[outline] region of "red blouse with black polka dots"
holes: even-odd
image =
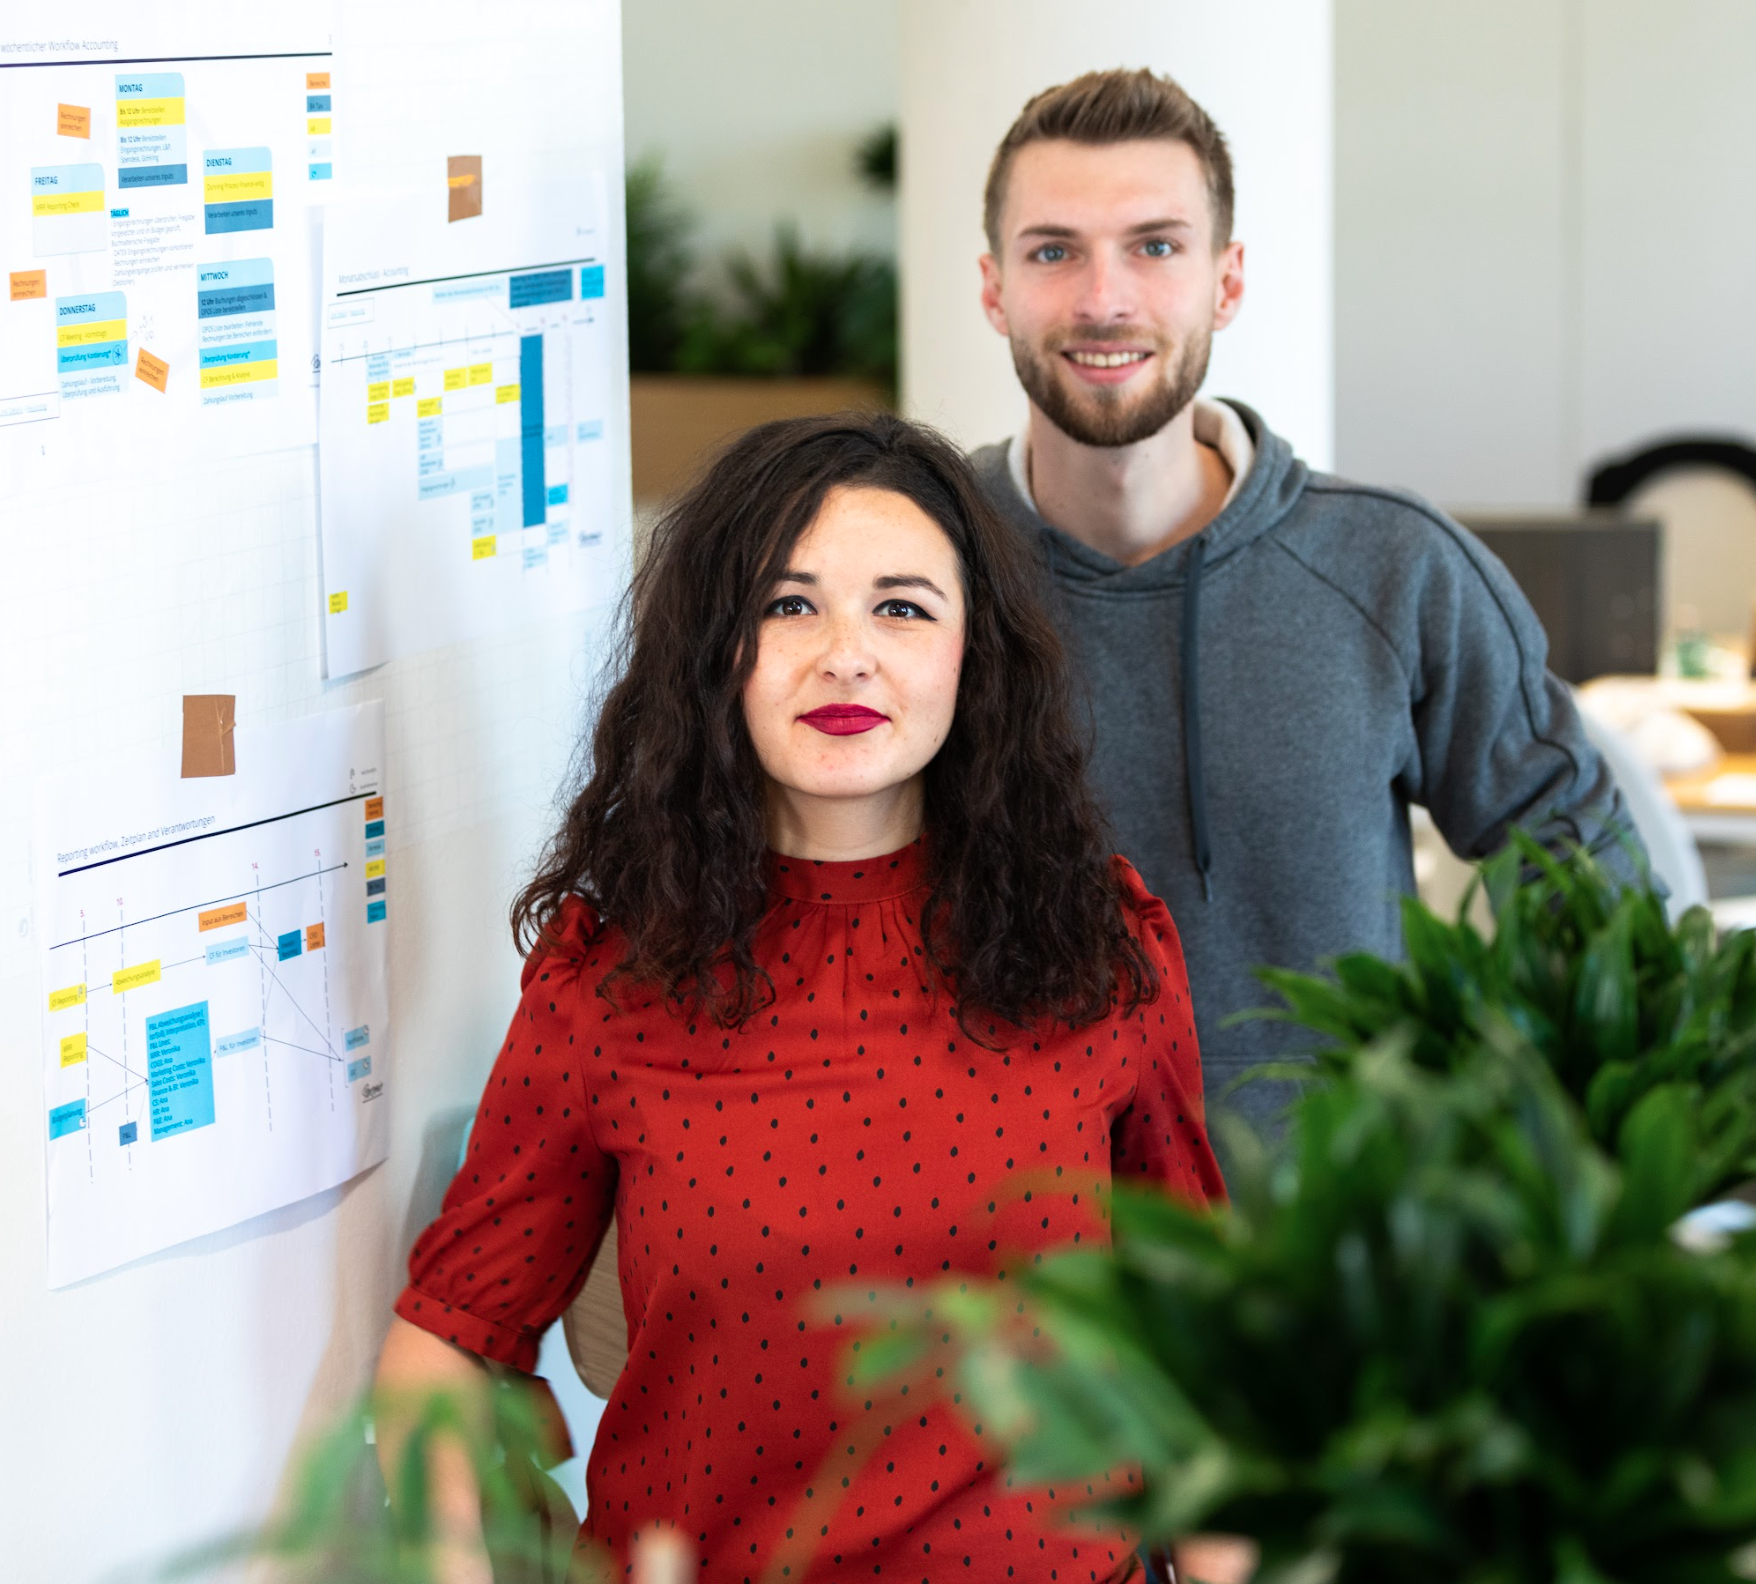
[[[1225,1192],[1204,1130],[1199,1060],[1180,945],[1168,912],[1120,859],[1133,924],[1163,978],[1159,998],[1131,1015],[1071,1030],[1060,1024],[993,1052],[970,1044],[929,980],[917,925],[925,890],[919,847],[851,864],[778,859],[755,953],[777,987],[775,1004],[734,1031],[629,992],[614,1009],[595,989],[623,951],[613,930],[593,939],[583,907],[565,914],[561,948],[526,964],[522,1000],[486,1087],[465,1161],[436,1220],[415,1243],[398,1314],[463,1348],[523,1371],[534,1367],[541,1336],[572,1300],[613,1213],[631,1354],[606,1408],[588,1466],[589,1509],[583,1531],[622,1560],[643,1527],[673,1526],[696,1547],[703,1581],[762,1581],[783,1554],[790,1584],[846,1578],[1102,1583],[1124,1576],[1133,1559],[1129,1536],[1067,1515],[1088,1493],[1015,1486],[978,1430],[943,1403],[903,1413],[853,1397],[837,1361],[847,1334],[816,1309],[837,1286],[923,1283],[960,1270],[987,1275],[1048,1249],[1108,1235],[1098,1201],[1113,1178],[1154,1181],[1196,1199]]]

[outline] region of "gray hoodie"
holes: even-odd
[[[1493,853],[1519,824],[1554,848],[1581,841],[1624,878],[1634,871],[1626,818],[1610,772],[1587,740],[1567,690],[1545,667],[1546,638],[1530,606],[1502,564],[1463,528],[1414,496],[1312,472],[1249,409],[1232,402],[1250,431],[1255,457],[1227,505],[1203,532],[1134,567],[1123,566],[1044,522],[1011,479],[1005,443],[980,449],[971,460],[1001,515],[1039,543],[1054,586],[1057,617],[1084,676],[1095,733],[1092,775],[1122,851],[1169,906],[1183,940],[1209,1097],[1263,1122],[1285,1105],[1285,1086],[1253,1082],[1225,1100],[1230,1084],[1253,1065],[1310,1049],[1309,1036],[1277,1022],[1225,1023],[1231,1014],[1272,1001],[1251,971],[1263,963],[1307,970],[1350,950],[1401,956],[1399,898],[1414,890],[1408,805],[1426,805],[1453,851],[1472,858]]]

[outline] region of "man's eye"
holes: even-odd
[[[1176,249],[1174,244],[1164,239],[1153,239],[1143,243],[1143,250],[1147,256],[1154,258],[1169,258],[1175,253]]]
[[[1066,256],[1066,250],[1061,244],[1046,244],[1036,250],[1034,257],[1040,262],[1053,263],[1063,261]]]
[[[808,601],[801,596],[795,595],[781,596],[771,603],[764,613],[768,616],[793,617],[811,614],[812,608]]]
[[[915,602],[899,599],[885,601],[878,607],[877,614],[889,618],[933,620],[926,611]]]

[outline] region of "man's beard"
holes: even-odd
[[[1029,398],[1057,427],[1075,441],[1089,446],[1111,448],[1132,445],[1157,434],[1191,403],[1206,376],[1211,348],[1211,333],[1205,329],[1193,334],[1172,363],[1161,348],[1154,356],[1166,361],[1166,374],[1145,391],[1137,394],[1124,387],[1069,388],[1071,378],[1055,368],[1062,354],[1053,347],[1042,355],[1015,336],[1010,341],[1016,373]],[[1103,331],[1087,332],[1076,339],[1090,344],[1109,340],[1138,342],[1143,338],[1122,326]]]

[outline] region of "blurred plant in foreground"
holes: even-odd
[[[197,1578],[247,1562],[271,1565],[280,1577],[321,1579],[326,1584],[450,1584],[451,1579],[482,1576],[447,1546],[436,1519],[431,1463],[434,1450],[446,1444],[464,1449],[481,1490],[483,1534],[495,1584],[607,1584],[614,1575],[603,1560],[574,1550],[577,1518],[566,1496],[547,1472],[570,1453],[551,1398],[531,1390],[524,1378],[496,1372],[488,1417],[449,1392],[366,1400],[319,1439],[300,1460],[287,1510],[256,1532],[231,1537],[183,1555],[159,1571],[160,1578]],[[374,1424],[394,1413],[410,1427],[389,1497],[371,1441]]]
[[[1412,897],[1402,903],[1406,959],[1398,964],[1361,953],[1337,958],[1330,977],[1264,969],[1260,978],[1286,1002],[1286,1009],[1258,1015],[1296,1023],[1320,1037],[1319,1065],[1342,1072],[1383,1037],[1404,1038],[1412,1061],[1426,1069],[1449,1070],[1484,1049],[1522,1042],[1539,1055],[1584,1112],[1592,1137],[1612,1154],[1623,1154],[1623,1133],[1647,1096],[1662,1089],[1680,1098],[1668,1114],[1689,1139],[1662,1169],[1689,1177],[1687,1195],[1695,1204],[1756,1175],[1756,931],[1738,932],[1718,943],[1708,909],[1693,908],[1672,927],[1662,897],[1649,887],[1620,888],[1586,853],[1557,859],[1522,832],[1482,870],[1496,922],[1491,940],[1469,923],[1467,896],[1454,923],[1445,922]]]
[[[1741,1240],[1706,1255],[1681,1249],[1669,1229],[1691,1203],[1689,1098],[1660,1088],[1637,1104],[1620,1133],[1619,1162],[1594,1143],[1550,1067],[1527,1048],[1482,1049],[1433,1072],[1389,1040],[1364,1051],[1297,1103],[1287,1152],[1276,1160],[1239,1138],[1231,1206],[1216,1211],[1138,1192],[1114,1198],[1115,1250],[1061,1254],[1007,1283],[945,1282],[929,1294],[891,1294],[888,1323],[852,1357],[857,1379],[948,1390],[1008,1444],[1015,1477],[1089,1485],[1124,1463],[1138,1469],[1137,1495],[1105,1506],[1156,1543],[1209,1530],[1246,1536],[1261,1546],[1260,1584],[1723,1584],[1756,1577],[1756,1248]]]

